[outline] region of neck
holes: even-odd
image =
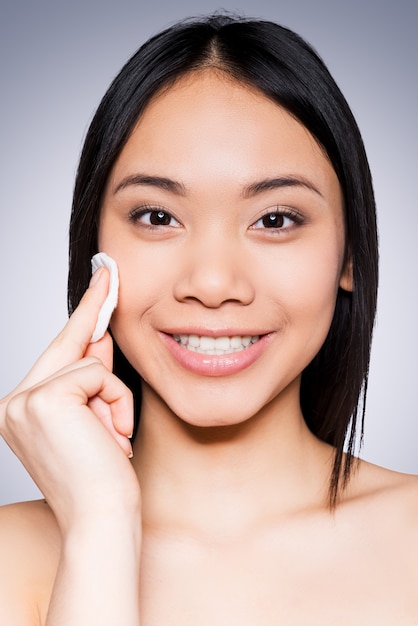
[[[141,485],[145,523],[153,527],[192,527],[203,532],[236,533],[252,527],[263,520],[318,506],[326,506],[328,483],[333,456],[333,449],[316,439],[307,428],[300,410],[298,389],[290,389],[250,419],[235,425],[216,427],[199,427],[188,424],[176,417],[152,392],[145,394],[138,433],[134,446],[134,466]]]

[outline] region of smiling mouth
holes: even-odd
[[[260,339],[260,335],[252,336],[230,336],[218,337],[200,336],[193,334],[172,334],[175,341],[183,347],[193,352],[210,355],[222,355],[235,353],[245,350]]]

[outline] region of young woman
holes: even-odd
[[[45,501],[3,507],[0,517],[0,615],[2,622],[21,626],[115,624],[150,626],[298,624],[412,625],[418,623],[418,488],[416,479],[354,460],[353,453],[359,420],[361,433],[377,284],[377,249],[373,191],[361,137],[346,102],[318,56],[294,33],[271,23],[216,16],[175,26],[151,39],[128,62],[105,95],[87,135],[77,177],[71,223],[69,291],[70,321],[17,389],[1,402],[0,431],[45,494]],[[110,283],[107,269],[98,269],[90,282],[90,258],[100,249],[117,261],[120,279],[119,301],[107,334],[96,343],[89,342]]]

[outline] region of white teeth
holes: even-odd
[[[200,346],[200,340],[198,336],[196,335],[190,335],[188,341],[188,345],[196,348]]]
[[[227,350],[231,350],[230,339],[229,337],[219,337],[215,339],[215,349],[224,351]]]
[[[222,355],[241,351],[259,340],[260,336],[234,336],[230,337],[226,336],[220,337],[199,336],[194,334],[189,335],[181,334],[174,334],[173,337],[177,342],[191,351],[203,354],[214,355]]]
[[[230,344],[231,348],[241,348],[242,344],[242,338],[238,336],[235,336],[230,339]]]
[[[215,350],[216,345],[216,341],[214,337],[212,337],[202,336],[200,339],[199,346],[203,351]]]

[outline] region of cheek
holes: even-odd
[[[293,329],[291,336],[298,345],[302,345],[311,359],[316,354],[325,340],[333,317],[338,290],[341,261],[340,247],[335,239],[330,242],[325,242],[322,248],[305,246],[295,254],[276,263],[277,269],[276,275],[270,284],[270,298],[278,304],[285,320],[285,324],[289,329]]]
[[[131,344],[136,341],[143,341],[150,331],[155,313],[160,307],[162,302],[166,300],[168,306],[172,295],[174,279],[174,264],[168,257],[168,250],[162,251],[159,246],[149,246],[145,243],[136,241],[133,245],[129,243],[121,247],[114,247],[110,254],[115,260],[118,266],[120,283],[118,304],[111,321],[111,330],[118,344],[124,352],[128,352]]]
[[[313,238],[309,241],[304,241],[299,245],[283,250],[279,248],[275,257],[269,259],[269,264],[264,269],[264,273],[275,287],[277,294],[282,291],[284,299],[288,298],[298,307],[304,308],[316,305],[320,307],[336,294],[339,283],[343,252],[343,247],[334,233],[329,238],[325,237],[318,241]]]
[[[129,254],[125,255],[120,255],[115,259],[118,265],[119,271],[120,284],[118,305],[115,314],[122,315],[133,315],[140,316],[162,297],[168,291],[171,277],[166,264],[161,257],[137,253],[134,255]]]

